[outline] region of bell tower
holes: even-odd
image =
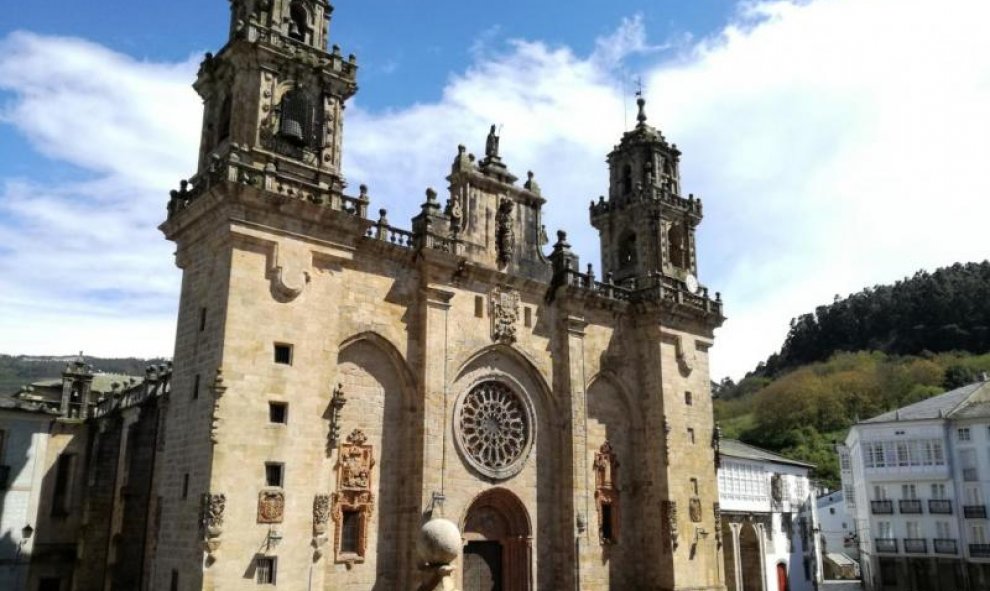
[[[326,51],[332,6],[324,0],[231,0],[232,16],[228,44],[216,55],[206,54],[194,86],[205,103],[198,171],[191,184],[202,185],[203,177],[224,169],[221,163],[231,161],[242,169],[242,179],[260,186],[264,177],[270,183],[273,178],[291,180],[294,192],[318,203],[327,203],[346,186],[341,170],[341,156],[344,102],[356,93],[356,57],[344,58],[338,46]]]
[[[695,230],[702,218],[702,203],[692,196],[683,197],[680,192],[680,152],[675,144],[669,144],[660,131],[647,124],[644,97],[638,99],[638,123],[633,130],[624,134],[620,142],[609,155],[610,185],[608,199],[603,196],[591,204],[591,223],[599,231],[603,274],[620,284],[634,283],[639,279],[658,275],[693,284],[697,273],[695,242]]]

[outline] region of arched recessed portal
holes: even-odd
[[[760,534],[756,526],[750,522],[742,526],[739,541],[742,578],[741,591],[764,591],[764,581],[763,556],[759,538]]]
[[[505,489],[492,489],[480,495],[472,504],[465,517],[463,531],[467,543],[464,550],[463,581],[463,591],[528,591],[530,587],[532,533],[528,514],[524,506],[515,495]]]

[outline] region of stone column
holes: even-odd
[[[454,401],[449,400],[448,351],[448,331],[452,328],[448,324],[448,313],[454,293],[428,286],[423,292],[421,351],[422,358],[421,397],[423,404],[422,468],[423,472],[421,507],[425,509],[432,506],[434,493],[443,493],[445,484],[443,479],[447,461],[452,460],[448,456],[450,421],[446,420]]]
[[[730,545],[731,543],[733,561],[732,568],[732,581],[726,581],[728,591],[742,591],[742,567],[740,559],[740,537],[741,523],[729,523],[731,535]]]
[[[767,579],[768,573],[766,555],[766,535],[767,533],[765,524],[760,523],[754,525],[758,539],[760,563],[760,579],[761,583],[760,587],[761,591],[767,591]]]

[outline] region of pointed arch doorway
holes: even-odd
[[[524,506],[515,495],[505,489],[492,489],[478,496],[471,505],[465,517],[463,530],[466,543],[463,556],[463,591],[530,591],[531,557],[532,536],[529,516]]]

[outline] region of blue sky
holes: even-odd
[[[980,24],[990,20],[990,4],[980,0],[691,0],[466,3],[462,2],[337,2],[331,41],[358,55],[360,93],[350,106],[345,124],[345,172],[353,185],[368,183],[375,208],[388,207],[393,224],[414,216],[426,186],[440,188],[458,143],[480,152],[490,122],[503,124],[503,153],[517,175],[533,169],[545,192],[548,228],[565,228],[584,261],[598,264],[597,240],[587,221],[586,203],[605,190],[604,157],[629,122],[631,79],[643,77],[651,121],[684,150],[685,189],[705,198],[706,219],[699,232],[701,281],[724,296],[730,321],[718,332],[711,374],[739,376],[780,346],[791,317],[868,285],[889,282],[924,268],[986,258],[984,221],[990,216],[990,178],[983,171],[990,156],[990,40]],[[203,52],[219,49],[227,32],[227,0],[125,1],[94,0],[83,11],[75,1],[22,3],[0,26],[0,294],[0,353],[63,353],[82,349],[101,355],[170,355],[180,276],[158,231],[168,190],[193,171],[201,106],[190,86]]]

